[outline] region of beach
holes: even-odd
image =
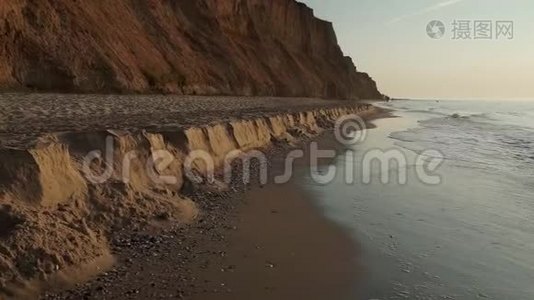
[[[10,208],[3,210],[14,223],[8,226],[4,236],[13,244],[17,231],[25,225],[28,240],[39,238],[49,246],[43,251],[69,256],[78,263],[67,263],[58,258],[55,272],[42,269],[44,275],[29,282],[19,281],[16,286],[5,284],[4,291],[19,298],[70,299],[107,297],[117,299],[143,298],[155,296],[197,298],[244,297],[253,293],[254,297],[266,299],[275,296],[289,299],[298,295],[321,299],[333,294],[345,295],[350,288],[358,270],[354,244],[339,227],[327,221],[303,192],[291,182],[285,185],[235,183],[227,187],[219,185],[192,184],[186,179],[178,193],[158,187],[159,191],[143,192],[144,182],[136,182],[136,196],[122,195],[124,188],[115,184],[100,190],[98,198],[83,192],[85,184],[66,191],[74,193],[72,203],[50,201],[59,197],[43,186],[42,194],[25,194],[43,202],[39,211],[19,203],[12,197]],[[212,150],[226,142],[215,135],[221,122],[230,122],[238,143],[240,136],[235,126],[260,118],[270,119],[271,132],[284,135],[284,139],[274,142],[272,137],[255,141],[248,140],[244,150],[263,149],[269,158],[268,163],[273,172],[282,171],[285,155],[290,150],[305,146],[317,136],[328,136],[336,118],[354,111],[366,120],[382,115],[383,111],[365,104],[319,100],[287,99],[278,100],[291,105],[268,108],[269,102],[261,99],[236,101],[244,110],[231,109],[226,98],[224,107],[231,113],[219,119],[215,116],[206,122],[207,113],[198,114],[199,119],[189,118],[191,131],[202,122],[208,123],[206,139]],[[62,119],[60,127],[49,127],[35,120],[38,116],[25,115],[26,121],[34,117],[34,122],[16,123],[13,119],[4,124],[3,139],[9,145],[3,153],[15,158],[14,153],[23,153],[36,145],[38,150],[30,150],[30,156],[21,155],[15,159],[29,159],[33,156],[41,172],[48,155],[56,155],[57,141],[93,143],[99,139],[92,132],[112,131],[119,145],[130,139],[127,135],[137,132],[168,132],[182,127],[179,117],[170,124],[158,119],[161,126],[155,129],[137,119],[133,128],[125,126],[118,115],[113,115],[117,129],[109,130],[104,118],[84,118],[78,115]],[[61,168],[70,181],[76,173],[76,156],[72,149],[68,152],[59,151],[60,158],[52,158],[53,162],[74,160]],[[63,224],[53,232],[46,228],[51,214]],[[283,114],[295,119],[298,130],[283,127]],[[78,226],[80,221],[87,229],[72,231],[61,226]],[[203,101],[214,107],[212,100],[193,97],[204,110]],[[143,111],[142,115],[159,117],[159,111]],[[26,225],[34,222],[43,228],[32,231]],[[76,246],[90,241],[91,245],[80,252]],[[143,143],[128,144],[139,153]],[[85,130],[69,131],[70,122]],[[9,173],[12,166],[4,159],[3,169]],[[75,244],[65,243],[61,236],[77,240]],[[91,116],[103,108],[99,105],[93,105]],[[42,106],[54,111],[52,103]],[[168,104],[165,113],[175,111]],[[39,260],[46,263],[47,257],[41,255]],[[96,123],[95,131],[86,130]],[[297,274],[304,280],[294,281]],[[86,184],[90,191],[94,184]],[[62,248],[55,251],[55,243]],[[164,139],[173,138],[166,133]],[[249,279],[246,285],[238,284]]]
[[[295,139],[272,139],[262,147],[251,147],[249,151],[261,149],[267,158],[269,180],[262,182],[260,161],[251,161],[251,180],[245,181],[241,162],[233,165],[233,179],[230,185],[198,183],[185,179],[177,195],[161,189],[159,195],[170,195],[158,200],[142,197],[155,207],[131,206],[135,210],[110,212],[122,223],[97,223],[94,218],[103,213],[96,211],[85,216],[85,222],[93,234],[102,226],[108,251],[85,264],[62,268],[56,275],[46,275],[46,281],[35,281],[23,287],[28,299],[135,299],[158,298],[185,299],[292,299],[304,297],[311,299],[407,299],[415,298],[501,299],[511,295],[516,299],[530,299],[532,291],[529,285],[532,272],[530,222],[531,171],[527,166],[532,157],[528,137],[534,127],[527,117],[534,112],[534,107],[519,101],[510,107],[501,105],[497,111],[490,110],[482,103],[419,101],[398,101],[390,104],[376,103],[372,111],[361,115],[366,123],[357,143],[342,144],[335,134],[333,122],[313,114],[298,130],[286,129]],[[155,208],[167,204],[166,199],[194,204],[194,214],[184,214],[183,206],[176,215]],[[298,149],[303,150],[301,159],[294,160],[291,179],[283,184],[276,184],[276,177],[286,172],[288,154]],[[324,150],[334,150],[335,155],[321,159],[315,172],[309,160],[314,145]],[[132,205],[138,200],[120,197],[116,199],[101,198],[116,205]],[[326,182],[317,179],[332,169],[335,174]],[[2,238],[20,225],[6,224]],[[464,148],[474,143],[481,146],[473,151]],[[59,211],[77,212],[62,204]],[[367,166],[369,155],[379,160]],[[212,145],[224,145],[224,139],[217,139]],[[90,256],[77,256],[83,259],[100,252],[87,252]],[[381,156],[394,161],[380,160]]]
[[[252,297],[259,299],[293,299],[297,297],[308,297],[312,299],[325,299],[334,295],[339,300],[348,297],[359,271],[355,245],[338,226],[326,220],[301,191],[293,186],[255,188],[236,199],[217,198],[221,201],[233,201],[229,210],[222,209],[223,205],[217,205],[217,212],[206,210],[208,219],[192,227],[158,233],[141,233],[130,239],[132,247],[117,247],[117,264],[110,270],[93,281],[62,293],[44,295],[43,299],[77,299],[81,298],[98,299],[106,298],[119,299],[172,298],[177,299],[245,299]]]
[[[341,155],[328,166],[337,168],[337,176],[327,185],[318,184],[307,174],[301,185],[327,217],[341,226],[359,245],[362,276],[354,286],[354,299],[532,299],[534,292],[531,285],[533,279],[532,196],[534,192],[532,184],[532,142],[534,105],[527,101],[457,101],[408,100],[385,103],[399,117],[374,121],[376,128],[370,130],[362,143],[347,146],[345,151],[354,151],[352,156]],[[366,157],[374,157],[377,153],[392,160],[375,161],[369,168],[365,166]],[[357,171],[350,184],[346,183],[345,170],[354,166]]]
[[[0,266],[0,300],[156,299],[227,300],[413,300],[530,300],[534,299],[534,122],[532,38],[525,32],[534,27],[528,1],[479,3],[464,0],[386,1],[252,0],[48,1],[0,1]]]

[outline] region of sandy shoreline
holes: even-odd
[[[112,270],[92,281],[65,292],[45,295],[42,299],[145,299],[149,298],[194,299],[299,299],[350,299],[356,282],[361,274],[357,253],[359,248],[342,229],[325,218],[320,210],[296,184],[290,182],[284,185],[253,185],[249,187],[238,185],[230,192],[210,192],[203,189],[193,189],[188,196],[197,200],[203,213],[200,220],[191,226],[165,229],[161,232],[151,230],[140,232],[124,231],[113,240],[118,263]],[[271,170],[281,170],[280,160],[290,147],[274,147],[270,151]],[[379,111],[366,120],[389,117],[389,112]],[[330,133],[325,132],[320,139],[332,144]],[[304,159],[296,162],[300,168],[307,167]],[[307,149],[307,142],[300,147]],[[327,145],[334,148],[340,145]]]
[[[253,193],[244,186],[238,184],[228,191],[218,190],[205,186],[189,186],[186,181],[178,197],[180,205],[190,206],[181,199],[192,199],[201,213],[191,225],[181,222],[176,223],[164,218],[158,221],[161,212],[149,210],[144,222],[129,222],[125,219],[109,228],[100,228],[95,237],[93,231],[98,222],[88,228],[84,218],[102,218],[98,215],[84,217],[81,232],[95,241],[108,241],[110,251],[116,259],[116,263],[93,280],[60,294],[49,293],[54,290],[66,288],[65,281],[47,288],[50,292],[41,297],[45,299],[97,299],[104,298],[123,299],[155,297],[180,298],[221,298],[223,294],[230,298],[247,296],[250,292],[257,292],[254,297],[291,299],[298,291],[315,295],[319,299],[344,290],[343,286],[350,287],[348,280],[355,278],[353,272],[358,269],[348,262],[352,260],[349,253],[356,253],[352,244],[337,227],[324,220],[319,211],[308,202],[305,196],[293,187],[268,186]],[[318,111],[299,118],[305,132],[315,133],[315,121],[322,123],[322,112]],[[310,288],[295,289],[297,284],[289,284],[291,279],[304,272],[308,281],[324,293],[310,293]],[[75,281],[86,281],[93,272],[102,272],[103,264],[67,273],[80,279],[70,278]],[[273,161],[295,146],[285,142],[280,144],[271,138],[276,147],[270,147],[269,154]],[[80,199],[71,205],[61,204],[57,211],[51,207],[42,212],[48,215],[69,212],[85,200]],[[310,102],[304,106],[279,109],[277,113],[324,107]],[[251,273],[265,276],[244,285],[239,284],[249,277]],[[249,112],[251,116],[260,116],[264,113],[270,114],[265,108],[256,108]],[[263,249],[255,240],[261,232],[262,242],[274,245]],[[167,192],[169,199],[153,200],[171,204],[175,196]],[[283,199],[288,195],[294,195],[288,201],[270,202],[268,198]],[[329,276],[326,281],[322,274],[327,270],[341,276]],[[25,133],[39,124],[26,123]],[[369,118],[378,116],[382,111],[378,110],[372,114],[363,113]],[[280,231],[280,224],[286,224],[291,230]],[[330,104],[322,103],[330,108],[340,107],[339,103]],[[124,208],[142,209],[129,203]],[[139,200],[131,199],[127,201],[146,201],[141,193]],[[253,254],[245,259],[242,255],[243,251]],[[122,219],[130,213],[118,211]],[[109,229],[111,233],[108,238],[101,239]],[[319,247],[323,241],[328,241],[328,247]],[[321,268],[311,269],[310,261]],[[238,118],[239,112],[228,117],[233,119]],[[292,253],[304,253],[300,256],[287,256]],[[307,247],[293,243],[301,240]],[[17,229],[20,225],[14,225],[7,232]],[[261,273],[267,270],[281,273],[271,273]],[[145,212],[137,216],[143,220]],[[123,201],[122,195],[114,201]],[[243,215],[252,219],[242,220]],[[221,274],[230,276],[221,279]],[[296,235],[307,238],[296,239]],[[263,198],[267,201],[253,201]],[[260,135],[261,143],[266,143]],[[113,217],[114,213],[103,218]],[[245,251],[242,247],[253,249]]]
[[[250,187],[237,186],[235,192],[208,192],[202,189],[194,189],[188,196],[198,201],[202,215],[194,225],[166,228],[161,231],[153,229],[135,231],[127,230],[115,236],[112,246],[118,262],[112,269],[92,281],[65,292],[45,295],[42,299],[145,299],[159,297],[181,299],[293,299],[301,297],[308,299],[327,299],[333,296],[337,299],[343,299],[349,294],[358,275],[357,247],[341,228],[327,220],[298,186],[290,182],[284,185],[269,184],[261,187],[257,184]],[[271,159],[275,160],[284,153],[285,149],[273,149]],[[280,169],[276,164],[270,169]]]
[[[345,299],[358,275],[358,265],[354,256],[357,250],[350,239],[336,226],[328,222],[312,204],[306,194],[294,185],[290,184],[279,186],[267,186],[260,190],[255,189],[243,195],[245,203],[238,215],[237,230],[229,233],[228,244],[225,248],[226,255],[216,259],[216,263],[211,264],[197,275],[207,281],[204,290],[197,292],[191,299],[308,299]]]

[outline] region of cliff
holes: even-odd
[[[367,74],[357,71],[351,59],[344,56],[338,44],[332,24],[314,17],[312,10],[305,5],[292,0],[101,0],[84,1],[64,0],[3,0],[0,7],[0,90],[34,89],[45,91],[78,92],[148,93],[155,92],[208,95],[257,95],[341,98],[381,98],[375,83]]]

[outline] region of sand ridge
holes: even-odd
[[[309,110],[239,120],[235,117],[229,122],[216,122],[200,127],[175,127],[160,131],[137,130],[133,131],[118,130],[50,133],[37,138],[35,146],[29,149],[4,148],[0,150],[1,212],[6,224],[0,237],[0,292],[12,295],[37,279],[45,281],[58,271],[109,255],[108,236],[116,227],[147,225],[161,220],[186,224],[193,221],[199,213],[195,202],[179,193],[186,180],[182,172],[183,157],[192,151],[204,150],[214,158],[214,167],[219,168],[222,164],[226,153],[234,150],[245,151],[270,146],[274,140],[288,144],[304,136],[312,136],[333,125],[334,121],[341,116],[353,113],[363,115],[372,113],[375,108],[366,104],[345,104],[341,106],[321,107]],[[95,149],[105,152],[106,139],[113,138],[115,149],[111,163],[114,167],[110,179],[103,183],[88,182],[87,178],[81,175],[81,162],[85,154]],[[143,167],[154,160],[154,152],[164,150],[174,154],[176,160],[164,170],[155,171],[177,176],[177,182],[170,185],[152,180],[149,173],[154,171]],[[136,155],[132,161],[128,181],[123,181],[122,157],[133,151]],[[97,160],[92,162],[91,168],[100,173],[104,173],[110,162]],[[209,170],[203,165],[194,165],[198,174],[205,176]]]

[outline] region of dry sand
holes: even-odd
[[[307,98],[243,97],[176,96],[154,95],[87,95],[65,94],[0,94],[0,146],[25,147],[32,144],[36,138],[50,132],[91,132],[108,129],[131,131],[141,129],[156,131],[172,128],[208,124],[215,121],[223,122],[235,119],[248,119],[282,113],[297,112],[320,108],[346,106],[352,102],[344,100],[330,100]]]
[[[318,134],[342,114],[357,112],[370,115],[373,111],[356,103],[310,99],[172,97],[154,96],[156,100],[149,107],[141,106],[140,100],[150,96],[113,96],[106,99],[89,100],[83,96],[57,95],[17,95],[0,96],[4,121],[0,134],[2,138],[0,170],[0,215],[3,227],[0,236],[0,291],[10,297],[34,297],[42,290],[56,290],[86,280],[110,267],[112,253],[118,260],[116,265],[95,281],[60,295],[50,294],[48,298],[136,298],[141,299],[165,294],[172,297],[195,296],[210,290],[209,282],[202,281],[214,256],[237,251],[218,243],[238,244],[226,239],[236,220],[233,215],[261,216],[261,206],[246,212],[238,193],[208,186],[192,186],[181,178],[180,184],[172,188],[150,182],[142,166],[150,161],[154,150],[165,149],[177,155],[176,165],[169,171],[181,176],[182,157],[189,151],[200,149],[208,151],[219,159],[225,151],[270,147],[274,143],[287,147],[300,139]],[[90,149],[101,149],[105,129],[120,129],[111,132],[119,146],[118,161],[128,150],[135,150],[139,156],[135,162],[132,180],[126,184],[119,182],[117,177],[103,185],[88,183],[80,174],[80,159]],[[319,237],[308,240],[308,245],[330,239],[334,244],[349,245],[333,228],[316,214],[307,214],[313,211],[296,192],[294,198],[277,209],[297,210],[292,214],[299,216],[304,212],[301,222],[294,227],[294,235],[315,224]],[[305,252],[296,245],[291,246],[291,239],[271,233],[271,241],[281,240],[281,248],[268,250],[280,261],[293,262],[296,269],[311,271],[305,267],[310,261],[282,257],[284,243],[298,252]],[[322,248],[306,257],[315,259],[335,257],[329,248]],[[92,166],[100,171],[106,166],[102,163]],[[280,296],[286,295],[292,285],[285,285],[286,290]],[[267,262],[267,268],[275,269],[275,264]],[[335,251],[342,252],[350,247],[343,246]],[[291,219],[279,220],[291,225]],[[236,236],[248,236],[245,231]],[[208,265],[197,265],[204,260]],[[261,254],[256,259],[265,260]]]

